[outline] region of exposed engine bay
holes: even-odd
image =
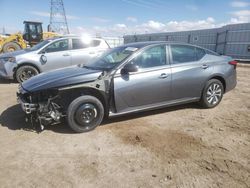
[[[18,94],[17,92],[18,101],[21,105],[22,108],[26,115],[26,122],[31,124],[32,127],[38,132],[42,131],[45,127],[49,125],[53,125],[61,123],[63,119],[67,114],[67,109],[69,105],[75,98],[88,94],[95,94],[98,98],[102,98],[102,101],[107,101],[106,95],[109,91],[110,87],[110,81],[109,77],[105,77],[103,72],[97,79],[90,82],[85,83],[81,83],[69,86],[63,86],[58,88],[46,89],[34,92],[30,92],[24,89],[22,85],[19,85]],[[103,102],[107,104],[109,102]]]
[[[62,108],[58,101],[59,96],[55,93],[51,92],[45,93],[45,91],[33,94],[26,93],[24,94],[18,93],[18,99],[24,112],[26,113],[26,121],[31,123],[32,127],[33,127],[38,131],[42,131],[46,125],[49,125],[61,123],[61,119],[66,115],[62,113]]]

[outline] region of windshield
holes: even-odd
[[[133,53],[138,50],[138,48],[132,47],[119,47],[115,48],[101,56],[100,58],[93,62],[91,62],[85,65],[84,67],[88,68],[97,69],[101,69],[108,70],[112,69],[117,66],[124,60],[128,57]]]
[[[37,44],[30,48],[25,49],[29,51],[34,51],[38,50],[50,42],[52,41],[50,40],[45,40]]]

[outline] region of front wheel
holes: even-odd
[[[39,74],[39,72],[35,67],[28,65],[24,65],[20,67],[19,67],[16,72],[15,77],[18,82],[21,83],[38,74]]]
[[[219,80],[215,79],[212,79],[208,81],[205,86],[201,97],[200,103],[203,107],[208,108],[212,108],[218,105],[221,101],[223,96],[224,90],[223,84]]]
[[[96,98],[92,96],[81,96],[72,101],[68,108],[67,115],[67,120],[69,125],[71,129],[78,133],[86,132],[90,131],[94,129],[101,124],[102,121],[104,116],[104,109],[102,103]]]

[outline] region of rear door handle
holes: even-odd
[[[202,69],[206,69],[210,66],[209,65],[205,64],[201,66]]]
[[[68,54],[63,54],[63,56],[71,56]]]
[[[164,73],[162,73],[159,77],[160,79],[164,79],[168,77],[168,74]]]
[[[89,54],[95,54],[95,52],[91,51],[93,52],[89,52]]]

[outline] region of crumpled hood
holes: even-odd
[[[93,70],[85,68],[74,66],[75,67],[64,68],[51,71],[43,73],[33,77],[26,81],[22,83],[22,85],[23,89],[29,92],[34,92],[53,88],[57,88],[65,86],[72,85],[80,83],[88,82],[96,80],[101,74],[103,72],[100,70]]]

